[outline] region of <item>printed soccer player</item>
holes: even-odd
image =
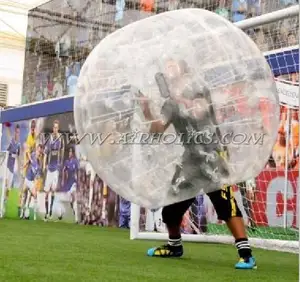
[[[277,168],[284,170],[286,165],[286,146],[288,146],[288,163],[290,163],[293,158],[291,147],[290,145],[289,147],[284,132],[281,130],[279,130],[276,142],[273,148],[273,151],[272,156],[276,165],[276,169]]]
[[[107,220],[108,226],[116,226],[117,224],[117,218],[116,216],[118,208],[118,202],[116,193],[110,189],[109,189],[108,193],[107,202]]]
[[[91,164],[87,160],[85,169],[86,171],[86,175],[88,176],[89,182],[89,197],[88,208],[91,213],[92,207],[93,198],[94,188],[94,183],[96,175],[94,170]]]
[[[76,92],[76,88],[78,80],[78,76],[76,74],[76,66],[74,65],[71,67],[72,71],[71,69],[71,74],[67,79],[67,91],[68,95],[72,95],[74,96]]]
[[[122,228],[130,228],[130,211],[131,203],[125,199],[121,197],[120,196],[119,207],[119,227]]]
[[[16,159],[19,170],[20,168],[20,152],[21,148],[20,139],[20,128],[19,124],[16,124],[13,137],[11,140],[7,149],[8,153],[7,167],[6,176],[6,187],[4,203],[4,212],[2,213],[5,213],[5,208],[9,195],[10,190],[12,187],[13,183],[14,171],[15,173]]]
[[[182,234],[189,234],[193,233],[194,230],[193,229],[191,225],[191,216],[190,212],[191,213],[190,209],[188,209],[183,216],[180,226],[180,230]]]
[[[36,147],[37,140],[36,131],[36,121],[34,120],[33,119],[30,123],[30,131],[27,137],[25,145],[24,164],[23,168],[22,177],[22,183],[21,187],[24,187],[24,183],[26,176],[28,167],[30,163],[31,159],[31,154],[35,151]],[[19,203],[20,208],[22,205],[22,200],[24,196],[23,193],[24,193],[22,189],[20,192]],[[38,184],[41,185],[41,179],[40,179]]]
[[[212,146],[192,144],[191,142],[186,142],[190,128],[194,128],[197,132],[202,131],[205,126],[216,127],[216,123],[214,113],[210,106],[211,102],[208,89],[199,90],[193,89],[186,79],[188,76],[188,72],[185,62],[177,62],[173,60],[168,60],[166,67],[165,76],[168,83],[165,87],[167,93],[162,93],[164,89],[160,89],[161,95],[166,97],[166,101],[162,107],[162,119],[158,120],[153,117],[147,98],[141,99],[141,104],[145,118],[151,122],[150,133],[163,133],[172,123],[177,133],[183,135],[182,143],[185,149],[185,152],[182,158],[182,164],[178,164],[174,177],[170,182],[176,186],[176,189],[190,189],[194,186],[190,182],[197,182],[197,178],[202,185],[213,185],[214,169],[218,167],[222,174],[226,174],[226,168],[220,158],[222,153],[222,148],[219,148],[218,142],[213,142]],[[242,214],[233,195],[232,187],[225,185],[221,189],[207,194],[213,204],[219,219],[225,221],[229,229],[234,237],[240,260],[234,267],[238,269],[251,269],[256,268],[256,263],[251,250],[247,237]],[[164,207],[162,213],[163,220],[167,227],[169,235],[169,240],[167,244],[162,246],[149,249],[147,253],[149,256],[166,257],[180,257],[184,254],[181,239],[180,225],[184,215],[191,205],[196,200],[193,198]],[[203,152],[210,154],[214,152],[218,152],[217,161],[214,162],[210,159],[203,158]],[[217,131],[214,137],[219,136]],[[184,173],[182,180],[182,169]],[[216,186],[215,189],[220,188]]]
[[[162,233],[167,232],[164,230],[166,230],[164,225],[162,221],[161,214],[162,208],[158,208],[160,209],[151,209],[144,212],[146,212],[145,216],[146,216],[145,222],[146,220],[146,230],[148,231],[152,231]]]
[[[291,132],[290,132],[292,151],[293,149],[293,154],[294,158],[297,158],[299,155],[299,125],[298,110],[293,109],[292,111],[291,120]]]
[[[34,220],[36,220],[37,208],[38,207],[37,200],[38,180],[40,176],[41,178],[43,159],[42,161],[43,148],[41,144],[39,144],[36,148],[35,152],[31,153],[30,158],[26,164],[27,168],[26,176],[25,178],[23,190],[23,195],[21,209],[20,218],[27,217],[29,217],[29,208],[32,197],[34,200]]]
[[[44,169],[45,171],[47,166],[47,172],[44,190],[45,192],[45,211],[46,209],[44,220],[52,219],[53,207],[54,202],[55,198],[55,193],[57,189],[58,182],[59,176],[59,170],[62,165],[64,146],[62,137],[59,131],[59,121],[55,120],[53,123],[53,131],[46,143],[45,153],[44,158]]]
[[[102,182],[102,197],[103,195],[102,201],[101,218],[102,225],[105,226],[108,224],[107,219],[107,209],[108,193],[108,188],[105,182],[103,180]]]
[[[72,146],[69,150],[69,157],[65,162],[63,169],[62,180],[62,188],[65,184],[67,187],[68,191],[70,195],[70,201],[71,207],[73,211],[75,219],[75,222],[78,223],[78,213],[77,198],[76,193],[77,187],[77,183],[79,167],[79,163],[75,155],[75,150]]]

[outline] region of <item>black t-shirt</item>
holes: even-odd
[[[218,139],[215,131],[216,127],[211,116],[211,114],[208,110],[201,119],[193,117],[191,114],[185,112],[184,106],[179,104],[174,99],[169,99],[165,101],[162,107],[161,112],[165,120],[165,123],[170,123],[174,126],[176,133],[180,136],[183,146],[187,149],[194,151],[198,151],[200,150],[209,153],[218,149]],[[191,98],[191,100],[202,97],[202,93],[194,88],[194,93],[189,89],[183,92],[183,96]]]

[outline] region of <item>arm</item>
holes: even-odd
[[[21,156],[20,158],[21,154],[21,151],[20,153],[21,149],[21,144],[19,148],[18,147],[17,157],[18,169],[20,173],[21,167]]]
[[[46,152],[44,153],[43,162],[43,171],[45,172],[47,166],[48,152]]]
[[[78,160],[77,159],[77,163],[75,177],[76,182],[78,182],[79,176],[79,169],[80,165]]]
[[[149,103],[147,99],[148,98],[145,98],[141,100],[141,102],[142,110],[144,114],[146,120],[151,122],[150,130],[150,133],[162,133],[170,126],[171,122],[169,121],[165,122],[162,120],[155,120],[155,118],[153,116],[149,107]]]
[[[65,150],[64,146],[65,148],[64,144],[64,140],[62,137],[61,141],[62,139],[60,154],[60,161],[59,159],[60,165],[63,165],[64,155],[64,150]]]
[[[30,146],[30,139],[29,141],[30,136],[28,135],[26,142],[26,149],[25,154],[27,159],[31,161],[31,157]]]
[[[48,162],[49,162],[49,157],[51,150],[50,143],[50,139],[51,139],[50,137],[47,141],[46,139],[44,146],[45,146],[43,158],[43,174],[46,171]]]
[[[23,168],[25,168],[29,165],[30,161],[29,160],[25,162],[23,166]]]
[[[79,176],[78,177],[79,173],[79,169],[77,169],[75,174],[75,178],[76,182],[78,182]]]
[[[26,150],[26,154],[27,160],[28,158],[31,162],[31,155],[29,149]]]
[[[66,164],[65,164],[62,170],[62,186],[64,186],[65,180],[66,179],[68,178],[67,173]]]

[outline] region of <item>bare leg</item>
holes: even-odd
[[[245,228],[244,221],[242,217],[232,217],[226,222],[227,226],[231,232],[233,236],[236,240],[242,238],[247,238],[246,230]]]
[[[28,192],[26,187],[25,187],[22,189],[21,196],[22,194],[21,203],[20,218],[23,218],[24,216],[25,205]]]
[[[49,196],[51,196],[50,200],[50,204],[49,213],[50,218],[52,217],[53,209],[54,201],[55,197],[55,193],[54,189],[51,188],[51,190]]]
[[[49,215],[49,202],[48,200],[49,196],[49,192],[45,192],[45,216],[44,220],[46,221],[48,219]]]
[[[78,210],[76,196],[76,192],[73,192],[71,195],[72,207],[74,212],[75,222],[78,223]]]

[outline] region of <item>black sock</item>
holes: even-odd
[[[48,201],[48,195],[46,195],[45,203],[45,207],[46,215],[48,215],[48,206],[49,208]]]
[[[168,245],[174,247],[181,247],[182,245],[182,240],[180,235],[178,236],[169,236]]]
[[[56,196],[52,195],[51,198],[50,208],[50,212],[49,215],[52,216],[53,205],[54,203],[54,197]]]
[[[247,238],[240,238],[235,241],[235,244],[238,251],[239,256],[242,258],[246,259],[252,256],[252,251],[249,243]]]

